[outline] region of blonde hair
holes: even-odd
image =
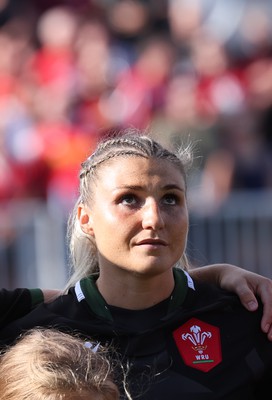
[[[159,160],[167,160],[178,168],[183,175],[186,183],[187,181],[187,172],[193,161],[192,152],[192,146],[190,143],[173,151],[165,148],[145,132],[130,128],[119,132],[101,141],[98,145],[94,153],[89,156],[83,163],[79,175],[80,179],[79,192],[79,197],[69,217],[68,222],[67,238],[69,243],[70,253],[70,261],[73,273],[65,288],[64,293],[79,280],[92,274],[99,273],[99,266],[97,256],[97,249],[95,241],[93,237],[83,232],[80,226],[77,216],[77,212],[79,204],[90,204],[93,197],[94,184],[98,176],[98,171],[104,163],[113,158],[120,157],[138,157],[151,158]],[[188,269],[188,259],[184,253],[178,265],[185,269]]]
[[[0,363],[0,392],[1,400],[84,400],[119,400],[119,391],[113,380],[113,368],[107,353],[107,349],[100,346],[95,353],[90,342],[86,343],[79,337],[48,328],[37,328],[29,331],[20,338],[17,343],[9,348],[1,354]]]

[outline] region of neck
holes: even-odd
[[[173,271],[171,270],[165,272],[157,275],[148,277],[145,275],[135,274],[125,271],[113,276],[108,271],[101,270],[99,277],[96,283],[99,290],[106,302],[110,305],[122,308],[134,310],[146,309],[164,300],[170,296],[174,288],[175,283],[174,280]]]

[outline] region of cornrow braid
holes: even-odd
[[[130,155],[146,157],[151,156],[151,152],[149,152],[147,147],[142,142],[138,140],[137,136],[129,137],[132,134],[128,132],[127,134],[124,134],[120,137],[116,137],[105,140],[99,143],[96,151],[85,161],[81,165],[82,169],[80,173],[80,178],[84,177],[90,172],[96,168],[99,164],[117,156],[123,156]],[[145,137],[150,143],[152,146],[152,141],[147,137]],[[135,150],[138,149],[138,152]],[[107,150],[109,151],[107,154]]]
[[[94,171],[98,165],[99,166],[102,163],[119,156],[138,156],[147,158],[147,155],[144,154],[134,150],[115,150],[115,151],[111,149],[111,150],[105,157],[101,158],[96,161],[94,160],[91,164],[91,158],[86,160],[85,162],[81,164],[83,170],[80,173],[80,178],[82,178],[92,171]],[[96,153],[94,156],[99,157]]]
[[[164,148],[157,142],[151,138],[145,135],[135,134],[135,129],[132,134],[130,131],[125,131],[121,137],[116,137],[105,140],[99,143],[96,151],[85,161],[81,165],[80,178],[87,176],[92,171],[93,173],[96,167],[112,158],[119,156],[133,156],[150,157],[166,159],[180,166],[185,172],[188,162],[183,155],[176,154]]]

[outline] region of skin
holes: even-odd
[[[177,167],[168,161],[149,159],[138,157],[125,157],[121,156],[111,160],[100,166],[98,178],[96,182],[94,198],[88,206],[80,205],[78,215],[83,231],[92,235],[95,239],[97,245],[100,270],[100,275],[97,281],[98,288],[108,304],[129,309],[141,309],[149,307],[169,297],[174,287],[174,282],[172,269],[185,250],[188,230],[188,213],[184,177]]]
[[[173,276],[171,272],[174,264],[183,252],[186,245],[188,225],[188,213],[185,197],[183,176],[173,165],[166,161],[160,162],[152,161],[140,158],[124,158],[118,157],[100,166],[98,179],[96,183],[94,200],[87,206],[82,204],[78,209],[78,216],[82,229],[95,237],[99,251],[99,260],[101,271],[97,284],[100,291],[109,304],[131,309],[147,308],[168,297],[173,289]],[[217,264],[194,269],[189,272],[194,279],[213,282],[225,289],[235,292],[239,297],[243,305],[250,311],[255,311],[258,307],[255,295],[259,296],[264,306],[261,328],[267,335],[268,339],[272,341],[272,280],[242,268],[228,264]],[[170,213],[162,200],[167,193],[166,198],[171,199],[168,195],[172,190],[165,188],[165,182],[177,184],[178,189],[173,189],[181,200],[181,204],[172,208],[169,203]],[[138,246],[137,242],[151,238],[159,238],[165,240],[166,246],[155,242]],[[45,291],[45,301],[52,300],[52,292]],[[134,197],[140,199],[139,207],[133,207]],[[136,185],[134,189],[125,186]],[[56,297],[59,291],[55,291]],[[119,201],[120,195],[123,200]]]

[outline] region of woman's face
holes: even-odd
[[[138,157],[125,157],[119,156],[100,166],[99,173],[94,188],[94,198],[91,203],[90,207],[79,208],[79,217],[82,229],[94,237],[97,245],[100,269],[112,267],[118,267],[137,274],[147,274],[152,275],[164,272],[172,268],[182,255],[186,245],[188,225],[188,213],[186,201],[184,177],[177,167],[166,160],[157,160]]]

